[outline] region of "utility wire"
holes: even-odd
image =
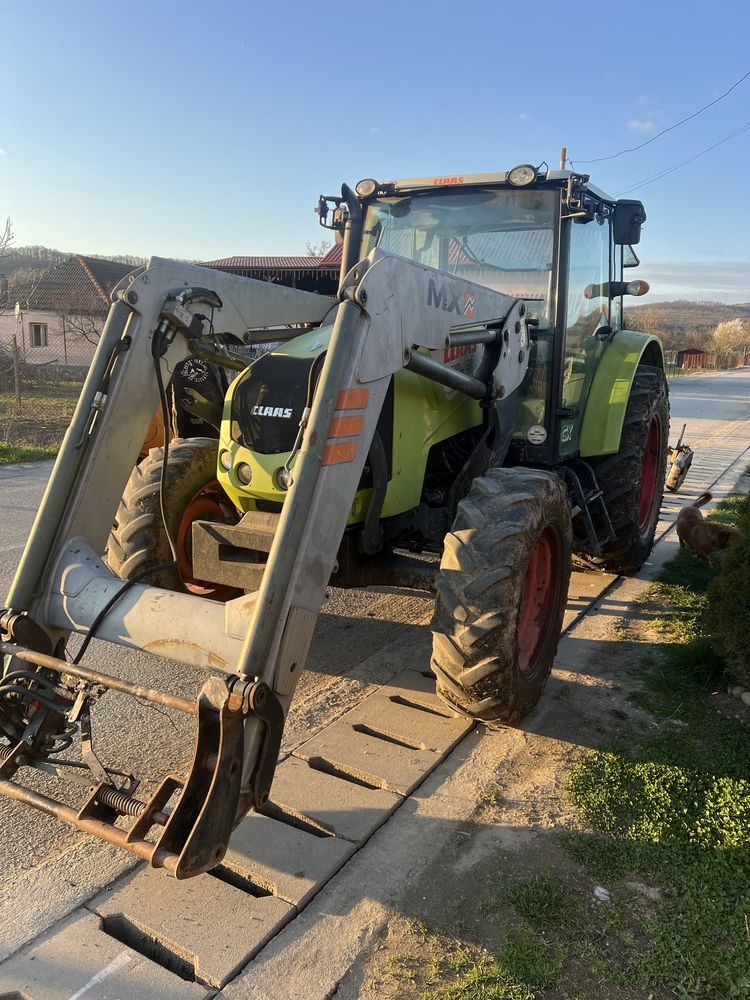
[[[690,163],[738,135],[750,129],[750,120],[736,130],[705,149],[680,162],[669,167],[631,186],[616,193],[616,197],[626,194],[638,188],[644,187],[674,172]]]
[[[595,163],[614,159],[624,154],[640,150],[665,134],[693,119],[725,98],[745,80],[750,76],[749,70],[729,88],[726,92],[683,119],[666,128],[643,142],[633,147],[623,149],[616,153],[591,159],[580,160],[576,158],[576,163],[583,164]],[[568,159],[572,166],[574,161]]]

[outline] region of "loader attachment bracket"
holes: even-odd
[[[182,879],[210,870],[224,857],[238,812],[243,758],[246,700],[231,688],[238,678],[209,677],[194,702],[161,691],[148,688],[6,641],[0,641],[0,653],[38,670],[15,671],[19,680],[11,693],[30,705],[26,730],[17,741],[0,747],[0,794],[32,806],[72,826],[126,850]],[[112,775],[123,773],[100,765],[92,771],[86,757],[91,738],[90,725],[79,726],[81,718],[88,720],[88,705],[80,709],[80,696],[85,682],[92,698],[102,689],[113,689],[197,718],[196,740],[192,763],[185,779],[169,774],[146,802],[132,795],[139,782],[127,779],[119,789],[112,782]],[[28,766],[80,784],[82,769],[90,774],[84,801],[73,807],[26,786],[18,780],[17,771]],[[262,787],[272,778],[275,761],[266,758],[280,742],[280,729],[275,709],[282,710],[269,688],[270,696],[250,696],[246,705],[266,721],[267,734],[258,771]],[[44,739],[44,729],[37,724],[48,712],[69,722],[67,733],[77,724],[84,763],[60,759]],[[126,816],[135,819],[129,829],[115,823]],[[59,681],[44,680],[58,675]]]
[[[254,809],[260,810],[267,804],[279,755],[285,720],[284,710],[272,688],[259,679],[246,686],[243,697],[246,712],[251,713],[260,720],[263,725],[262,742],[250,783],[249,796],[245,794],[241,803],[238,818],[247,810],[247,798]]]
[[[222,678],[212,677],[203,687],[197,699],[198,721],[195,753],[190,772],[177,805],[158,843],[158,849],[179,856],[174,871],[176,878],[186,878],[209,870],[221,861],[227,849],[234,822],[239,797],[243,748],[243,713],[237,699],[232,700],[226,683]]]
[[[22,646],[27,646],[40,651],[50,653],[52,652],[52,644],[48,635],[40,625],[27,612],[14,612],[8,609],[0,609],[0,635],[7,636],[10,642]]]

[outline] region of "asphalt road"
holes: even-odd
[[[423,655],[432,602],[427,596],[378,589],[367,591],[333,591],[319,622],[308,667],[300,682],[285,730],[284,750],[292,750],[404,668],[392,651],[412,647],[417,655]],[[0,960],[135,864],[129,857],[23,806],[0,798],[0,835],[2,866],[0,873]],[[678,506],[708,486],[745,451],[750,464],[750,369],[738,372],[681,379],[670,382],[673,440],[684,421],[688,424],[686,439],[696,450],[696,460],[684,492],[664,503],[667,521]],[[94,712],[95,740],[105,762],[157,779],[170,769],[183,770],[192,750],[192,725],[182,717],[110,692]],[[0,589],[6,594],[49,475],[51,462],[0,468]],[[94,642],[86,660],[110,673],[192,697],[199,688],[207,672],[142,653]],[[43,775],[33,782],[42,790],[47,784]]]

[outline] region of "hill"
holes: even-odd
[[[19,270],[46,270],[61,263],[75,254],[81,253],[81,250],[69,251],[63,251],[38,245],[19,247],[11,247],[5,254],[0,262],[0,271],[10,279]],[[135,267],[146,262],[146,258],[132,255],[116,254],[105,255],[97,254],[87,254],[88,257],[111,260],[120,263],[129,264]]]
[[[681,300],[625,307],[625,327],[652,333],[660,337],[668,349],[697,346],[704,346],[719,323],[739,318],[746,322],[750,331],[750,303],[727,304],[723,303]]]

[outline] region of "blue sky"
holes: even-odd
[[[11,215],[18,245],[37,243],[80,252],[152,254],[208,259],[237,254],[302,253],[306,243],[325,236],[312,212],[318,193],[335,193],[342,181],[503,170],[519,163],[559,162],[560,147],[604,189],[616,194],[707,147],[750,121],[750,78],[716,106],[638,152],[584,168],[582,161],[637,144],[718,96],[750,69],[750,5],[734,0],[709,5],[669,0],[623,6],[606,4],[434,2],[320,3],[246,3],[155,0],[143,2],[0,0],[4,72],[0,116],[0,217]],[[639,252],[655,294],[750,302],[750,129],[680,170],[629,194],[643,199],[649,215]]]

